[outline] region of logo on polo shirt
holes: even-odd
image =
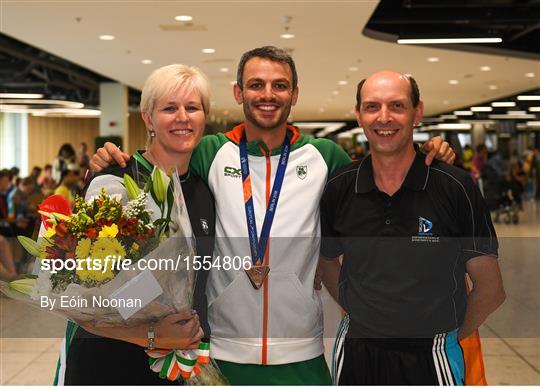
[[[418,235],[423,236],[430,236],[434,234],[428,232],[433,228],[433,223],[429,220],[425,218],[421,217],[419,217],[419,224]]]
[[[302,180],[303,180],[306,178],[307,174],[307,165],[298,165],[300,166],[296,166],[296,173],[298,178]]]
[[[224,169],[224,176],[228,177],[237,178],[241,178],[241,169],[229,166],[225,166]]]
[[[417,235],[413,235],[411,238],[411,242],[418,242],[439,243],[439,237],[434,235],[432,231],[433,227],[433,222],[423,217],[418,217],[418,231]]]

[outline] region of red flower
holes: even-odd
[[[54,241],[56,247],[60,248],[66,252],[70,252],[74,251],[77,245],[77,240],[75,236],[71,235],[67,235],[63,236],[57,235],[57,236]]]
[[[55,246],[48,246],[50,247],[46,247],[46,251],[49,256],[49,259],[63,259],[65,251]]]
[[[69,216],[72,213],[70,205],[67,199],[60,195],[51,195],[40,204],[39,209],[42,211],[50,213],[54,212]],[[46,221],[50,218],[48,216],[42,215],[42,220],[45,227],[47,230],[51,225]]]
[[[98,234],[97,230],[95,228],[91,228],[87,230],[86,229],[85,235],[92,240],[95,240],[97,238]]]
[[[69,232],[67,224],[64,222],[59,222],[55,229],[56,231],[56,235],[57,235],[60,237],[66,236],[65,235]]]

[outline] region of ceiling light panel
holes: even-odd
[[[492,102],[491,105],[493,107],[515,107],[517,103],[509,101],[508,102],[502,101],[500,102]]]
[[[492,114],[488,116],[491,119],[535,119],[537,115],[533,114]]]
[[[443,123],[435,125],[438,129],[455,130],[470,130],[472,126],[471,124],[457,123]]]
[[[42,98],[45,96],[42,94],[22,93],[0,93],[0,98],[10,98],[15,99],[19,98],[24,99],[35,99]]]
[[[399,44],[449,44],[486,43],[501,43],[503,39],[499,38],[441,38],[439,39],[398,39],[397,42]]]
[[[181,22],[188,22],[193,20],[193,17],[188,15],[178,15],[180,16],[176,16],[174,19]]]
[[[521,95],[517,97],[518,100],[525,101],[535,101],[540,100],[540,95]]]
[[[35,105],[52,105],[48,107],[59,107],[79,109],[84,107],[84,104],[79,102],[62,100],[56,100],[34,99],[0,99],[0,104],[10,105],[11,104],[18,104]]]

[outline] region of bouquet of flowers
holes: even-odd
[[[169,177],[156,167],[142,190],[129,175],[124,175],[123,182],[129,200],[123,206],[121,195],[108,195],[103,188],[98,196],[86,201],[78,196],[73,213],[66,200],[57,195],[50,196],[40,206],[46,232],[37,241],[21,236],[17,238],[25,249],[39,260],[41,270],[38,275],[28,275],[9,283],[0,282],[0,290],[10,297],[56,312],[77,323],[97,327],[131,326],[157,321],[172,313],[191,308],[197,272],[188,269],[188,260],[195,256],[194,242],[190,223],[177,173]],[[201,343],[199,351],[163,350],[147,351],[151,368],[162,376],[174,380],[184,377],[191,384],[225,384],[225,380],[209,361],[209,343]]]

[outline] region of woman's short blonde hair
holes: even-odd
[[[159,68],[152,72],[144,84],[141,96],[140,108],[141,112],[146,112],[151,118],[156,101],[165,96],[181,90],[186,93],[196,90],[200,96],[205,115],[208,115],[210,105],[209,101],[210,95],[210,89],[208,79],[198,68],[188,66],[181,64],[173,64]]]

